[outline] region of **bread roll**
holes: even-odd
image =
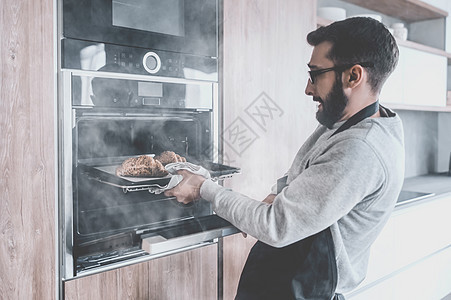
[[[164,166],[158,161],[149,156],[145,155],[142,155],[138,157],[133,157],[126,160],[116,169],[116,176],[142,177],[162,177],[167,175],[168,173],[164,168]]]
[[[164,151],[159,155],[155,157],[155,160],[159,161],[164,166],[170,163],[181,162],[186,162],[186,159],[184,158],[172,151]]]

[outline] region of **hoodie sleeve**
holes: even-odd
[[[212,203],[213,208],[217,214],[230,222],[239,229],[272,246],[279,247],[285,246],[316,233],[328,227],[345,215],[358,203],[368,196],[380,192],[385,180],[385,171],[377,155],[370,145],[364,140],[356,138],[349,138],[335,143],[325,152],[310,162],[310,166],[290,182],[275,199],[271,206],[220,186],[210,181],[205,181],[201,188],[201,197]]]

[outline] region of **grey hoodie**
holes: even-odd
[[[201,188],[201,198],[211,202],[215,212],[238,228],[265,243],[275,247],[281,247],[291,244],[330,227],[335,247],[338,276],[337,293],[344,293],[354,289],[366,276],[370,247],[387,221],[393,209],[402,186],[404,177],[404,154],[402,122],[395,113],[387,110],[390,116],[366,119],[329,139],[332,134],[344,122],[336,123],[332,130],[320,125],[307,140],[298,152],[288,172],[287,186],[277,195],[272,205],[266,204],[220,186],[209,180],[205,181]]]

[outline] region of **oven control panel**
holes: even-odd
[[[116,64],[122,67],[125,73],[134,73],[141,74],[145,73],[154,75],[185,78],[184,74],[185,62],[184,58],[181,55],[172,53],[168,55],[168,53],[153,50],[144,53],[122,52],[112,53],[112,63]],[[193,80],[198,78],[189,78]]]
[[[202,80],[214,82],[218,82],[218,63],[217,58],[213,57],[198,56],[153,49],[147,49],[100,43],[96,43],[71,39],[64,39],[62,42],[62,68],[67,69],[74,69],[94,71],[116,72],[130,74],[150,75],[198,80]]]

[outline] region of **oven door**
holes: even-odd
[[[105,43],[146,48],[213,57],[217,57],[217,0],[101,0],[97,1],[91,0],[63,0],[63,37]]]

